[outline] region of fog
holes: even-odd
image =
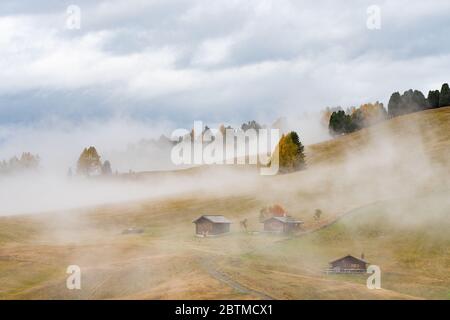
[[[306,148],[307,169],[294,173],[269,177],[261,177],[258,171],[244,166],[220,165],[182,170],[189,166],[175,166],[170,160],[171,145],[157,142],[161,134],[169,136],[175,125],[166,122],[150,123],[123,118],[116,118],[105,121],[90,121],[77,124],[70,124],[54,120],[29,127],[22,126],[2,128],[1,156],[6,159],[23,151],[39,154],[41,161],[38,171],[7,174],[0,177],[0,215],[31,213],[56,212],[99,205],[140,201],[164,201],[164,199],[189,197],[200,198],[246,196],[253,198],[262,205],[282,204],[293,214],[307,222],[316,208],[320,208],[329,215],[333,216],[373,202],[401,197],[414,197],[450,189],[445,140],[445,128],[433,127],[418,115],[386,121],[353,134],[333,139],[329,138],[327,129],[320,124],[320,115],[306,115],[292,115],[282,120],[282,131],[296,130]],[[101,176],[88,178],[76,175],[76,163],[82,148],[94,145],[103,159],[111,162],[113,175],[106,177]],[[444,157],[444,161],[436,161],[436,157]],[[69,167],[73,173],[72,177],[67,174]]]
[[[89,120],[69,121],[59,118],[51,118],[34,123],[4,125],[0,127],[0,159],[8,159],[15,155],[19,156],[23,152],[30,152],[41,156],[41,168],[46,172],[61,173],[66,174],[69,167],[75,168],[79,156],[85,147],[96,146],[104,161],[109,152],[116,150],[125,150],[131,144],[136,143],[143,139],[157,138],[162,134],[166,134],[174,127],[173,123],[161,121],[156,122],[148,121],[144,122],[121,116],[117,116],[112,118],[103,120]],[[119,168],[123,171],[134,168]]]
[[[336,138],[339,148],[324,151],[327,157],[323,160],[315,142],[330,141],[327,128],[320,124],[320,115],[292,115],[283,120],[283,131],[295,130],[299,133],[302,143],[306,145],[308,169],[294,174],[294,180],[284,175],[271,178],[274,182],[269,184],[254,172],[250,173],[238,170],[235,174],[229,164],[221,171],[215,166],[210,170],[200,169],[191,174],[154,174],[136,179],[135,172],[170,171],[186,168],[175,166],[170,160],[171,145],[156,143],[162,134],[169,136],[175,126],[167,122],[148,123],[124,118],[116,118],[106,121],[90,121],[74,124],[54,120],[32,126],[3,127],[1,131],[1,155],[4,160],[27,151],[40,155],[41,160],[39,170],[31,173],[10,174],[0,177],[0,199],[2,215],[60,210],[110,203],[157,198],[201,190],[229,194],[226,190],[233,189],[235,194],[246,192],[269,202],[292,204],[293,208],[321,206],[331,207],[343,203],[349,204],[348,209],[358,204],[405,194],[418,194],[434,185],[447,186],[448,168],[445,163],[431,162],[433,146],[441,139],[440,131],[435,132],[413,117],[398,128],[389,125],[389,121],[357,132],[354,139],[349,136]],[[103,160],[110,160],[113,172],[120,173],[108,178],[96,177],[88,179],[76,175],[76,163],[82,149],[92,145],[96,147]],[[292,194],[285,191],[287,187],[295,193],[315,195],[310,199],[305,199],[299,204]],[[66,175],[70,167],[73,173],[72,177]]]
[[[2,153],[7,150],[6,158],[23,150],[39,153],[42,159],[41,168],[37,172],[5,175],[0,178],[1,215],[35,213],[37,224],[26,223],[27,228],[33,225],[32,247],[40,255],[32,255],[31,251],[10,251],[5,247],[4,254],[31,260],[58,259],[52,265],[64,271],[68,264],[78,264],[83,270],[83,290],[74,293],[63,288],[55,281],[25,293],[24,297],[95,298],[223,298],[230,288],[219,280],[210,285],[210,278],[226,277],[218,269],[216,264],[234,274],[239,279],[240,272],[264,293],[301,298],[299,286],[304,282],[288,281],[279,275],[275,284],[268,289],[259,276],[267,277],[267,270],[286,270],[318,278],[314,283],[318,288],[339,290],[339,283],[322,281],[322,270],[330,259],[343,254],[364,254],[377,264],[386,252],[393,256],[397,247],[383,248],[383,255],[374,249],[381,238],[360,242],[361,228],[354,220],[343,220],[347,231],[344,245],[327,243],[319,249],[296,248],[297,241],[288,242],[284,237],[270,236],[262,232],[259,214],[261,208],[280,203],[292,217],[304,221],[305,230],[312,230],[373,204],[383,203],[384,207],[362,212],[360,223],[367,229],[367,213],[374,214],[374,222],[382,221],[391,230],[387,236],[421,234],[421,248],[433,243],[440,247],[449,223],[448,214],[450,204],[445,196],[450,189],[448,131],[438,118],[417,113],[384,122],[351,134],[328,140],[318,118],[286,117],[286,130],[296,129],[306,146],[307,169],[301,171],[273,176],[261,176],[255,167],[223,165],[203,166],[174,171],[169,167],[162,171],[153,171],[165,161],[162,155],[138,151],[142,141],[158,138],[161,133],[170,131],[170,126],[147,126],[129,121],[117,120],[61,130],[50,127],[31,129],[17,128],[14,135],[4,135]],[[94,144],[103,158],[110,160],[114,171],[119,166],[120,175],[88,177],[67,176],[67,166],[74,168],[81,149]],[[231,234],[216,238],[196,238],[192,222],[201,214],[223,214],[232,220]],[[123,230],[130,228],[143,228],[144,233],[139,235],[122,235]],[[319,223],[312,218],[316,209],[322,210],[323,218]],[[239,222],[248,219],[248,233],[244,232]],[[45,261],[33,265],[33,270],[49,263]],[[256,262],[248,263],[249,253],[255,256]],[[154,158],[161,162],[155,165]]]
[[[90,146],[95,146],[103,162],[109,159],[113,173],[134,173],[152,171],[167,171],[183,169],[190,166],[173,164],[170,158],[172,146],[167,140],[160,140],[161,134],[170,137],[173,130],[177,129],[176,125],[168,121],[139,120],[118,116],[110,119],[100,120],[80,120],[76,122],[70,122],[57,118],[51,118],[31,124],[19,124],[0,127],[0,160],[7,160],[26,152],[39,155],[40,163],[38,171],[29,173],[16,173],[0,176],[0,214],[30,213],[83,207],[112,202],[118,202],[148,198],[171,194],[182,193],[187,189],[192,189],[196,186],[183,186],[179,179],[169,179],[158,177],[152,181],[135,181],[131,179],[84,179],[75,175],[78,157],[83,149]],[[301,119],[298,123],[290,116],[285,130],[293,130],[303,126],[299,131],[303,144],[325,140],[327,136],[318,120],[305,115],[295,119]],[[241,124],[230,124],[235,128],[239,128]],[[69,170],[74,174],[73,178],[68,177]],[[206,181],[197,185],[207,185],[210,181]],[[212,125],[204,122],[213,129],[217,129]]]

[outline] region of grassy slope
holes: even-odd
[[[382,131],[386,132],[393,141],[398,141],[407,137],[413,137],[419,135],[423,135],[424,151],[434,159],[440,162],[446,162],[450,157],[450,107],[433,109],[401,116],[368,128],[363,129],[354,133],[313,145],[307,147],[308,164],[314,166],[329,162],[330,158],[343,161],[346,151],[351,150],[359,150],[364,147],[371,137]]]
[[[309,167],[307,171],[259,180],[258,189],[251,185],[246,192],[186,195],[172,199],[99,207],[72,213],[76,218],[51,214],[31,217],[0,218],[0,298],[200,298],[256,298],[252,295],[238,292],[209,276],[202,266],[202,259],[214,256],[219,268],[240,282],[280,298],[408,298],[413,297],[448,298],[449,246],[447,232],[433,232],[448,227],[432,219],[426,221],[423,228],[403,229],[384,224],[395,202],[366,206],[380,199],[362,197],[349,199],[346,195],[356,189],[367,187],[371,181],[352,179],[340,184],[325,177],[317,182],[316,174],[324,164],[345,159],[347,150],[362,150],[369,140],[382,131],[394,140],[417,135],[417,129],[424,133],[424,148],[434,162],[445,166],[450,156],[450,107],[400,117],[350,135],[308,147],[307,152]],[[287,206],[291,213],[304,220],[307,229],[313,229],[332,221],[342,213],[361,207],[345,219],[326,229],[297,239],[279,242],[278,236],[240,234],[238,223],[233,224],[233,235],[215,239],[198,239],[192,236],[192,220],[202,212],[225,214],[236,222],[248,217],[251,230],[259,230],[258,212],[261,207],[278,201]],[[367,259],[383,268],[383,290],[379,292],[368,291],[364,285],[365,277],[325,277],[319,272],[330,259],[348,253],[358,254],[365,251]],[[65,267],[73,263],[83,266],[84,286],[82,292],[65,290]],[[145,231],[142,235],[120,236],[121,229],[134,226],[144,227]],[[318,207],[323,209],[325,215],[320,223],[312,220],[312,211]],[[184,176],[204,172],[205,168],[194,168],[182,173]],[[432,191],[437,193],[444,184],[433,184]],[[410,199],[399,199],[398,204],[413,203]],[[428,203],[433,196],[426,196],[421,203]],[[409,210],[400,206],[398,211],[403,214]],[[411,156],[422,151],[411,149]]]
[[[450,221],[447,210],[450,206],[450,201],[445,193],[429,197],[406,199],[408,204],[400,200],[382,202],[356,209],[331,226],[310,234],[258,249],[241,257],[238,268],[228,267],[228,262],[224,263],[224,268],[236,278],[249,283],[270,284],[270,288],[262,286],[261,290],[269,290],[280,297],[293,299],[316,298],[336,299],[343,298],[409,298],[407,296],[425,298],[450,298],[450,278],[448,274],[450,265]],[[370,263],[380,266],[382,273],[382,288],[386,290],[378,296],[364,287],[368,275],[325,275],[321,272],[333,258],[351,254],[358,256],[363,252]],[[433,208],[436,202],[446,205]],[[273,277],[273,281],[267,281],[268,276]]]

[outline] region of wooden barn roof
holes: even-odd
[[[294,219],[294,218],[286,216],[278,217],[280,216],[275,216],[268,218],[263,222],[265,222],[269,220],[274,219],[279,221],[283,223],[303,223],[303,221]]]
[[[349,257],[364,263],[368,263],[368,262],[362,259],[358,258],[355,257],[349,254],[345,256],[331,261],[329,263],[331,264]]]
[[[192,222],[195,223],[199,220],[203,218],[204,218],[214,223],[232,223],[231,221],[226,218],[222,215],[203,215],[201,216]]]

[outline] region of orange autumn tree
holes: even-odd
[[[287,213],[285,209],[280,205],[279,204],[275,204],[275,205],[267,207],[262,208],[260,211],[260,215],[259,220],[262,222],[269,218],[276,216],[279,217],[285,216]]]
[[[286,213],[285,209],[280,205],[278,204],[273,205],[275,206],[269,207],[268,211],[274,216],[284,216]]]

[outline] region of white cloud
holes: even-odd
[[[230,38],[222,38],[220,39],[213,39],[204,41],[200,46],[197,51],[193,59],[193,64],[200,66],[207,66],[216,65],[221,63],[225,61],[229,54],[233,40]]]

